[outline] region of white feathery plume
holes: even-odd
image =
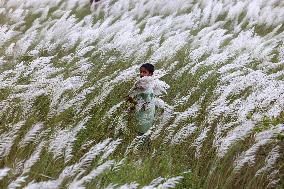
[[[255,157],[257,152],[260,147],[265,145],[270,142],[275,135],[280,133],[284,131],[284,127],[282,124],[278,124],[280,125],[275,126],[268,130],[266,130],[256,134],[255,139],[255,144],[251,145],[253,146],[251,147],[240,155],[235,161],[235,166],[234,171],[239,171],[245,164],[252,165],[255,163]]]
[[[12,174],[15,175],[19,175],[23,172],[23,168],[24,166],[25,160],[20,160],[17,158],[14,162],[14,166],[12,170],[11,171]]]
[[[189,118],[190,117],[194,117],[196,116],[198,111],[199,111],[200,106],[197,101],[197,103],[194,104],[186,110],[184,112],[176,113],[177,114],[176,118],[173,123],[173,124],[166,128],[167,132],[167,135],[165,139],[164,138],[164,142],[168,142],[173,138],[176,127],[183,121]]]
[[[151,181],[152,182],[148,185],[143,187],[142,189],[153,189],[157,188],[158,185],[166,179],[162,177],[159,177],[155,179]]]
[[[279,170],[275,170],[271,172],[268,177],[269,181],[268,186],[267,184],[267,188],[274,188],[280,183],[281,179],[282,178],[278,178],[280,177],[276,175],[279,175]]]
[[[20,175],[22,176],[16,177],[18,178],[10,183],[9,184],[7,188],[10,189],[15,189],[21,187],[24,182],[25,184],[27,177],[28,179],[28,176],[24,176]]]
[[[104,152],[101,157],[100,162],[104,161],[105,160],[116,150],[117,146],[121,143],[122,139],[118,139],[114,141],[111,141],[104,150]]]
[[[76,137],[79,132],[83,129],[85,128],[85,124],[89,119],[89,117],[87,117],[77,124],[78,125],[73,128],[69,129],[58,130],[54,135],[52,138],[48,148],[51,153],[53,153],[53,157],[56,159],[57,158],[64,157],[65,162],[68,162],[73,157],[72,153],[73,149],[73,145],[76,140]]]
[[[176,177],[168,178],[168,179],[164,181],[165,182],[160,184],[155,188],[160,189],[175,188],[176,186],[183,177],[182,176],[178,176]],[[147,189],[147,187],[144,188]]]
[[[107,111],[103,119],[104,120],[111,117],[121,106],[124,102],[123,100],[122,102],[120,102],[117,104],[111,107],[109,111]]]
[[[207,138],[207,134],[210,129],[209,127],[205,127],[204,130],[203,128],[200,134],[194,141],[192,145],[193,146],[197,147],[196,148],[195,155],[195,157],[199,158],[201,155],[201,149],[203,145],[202,145],[206,138]]]
[[[82,57],[83,56],[94,49],[96,47],[92,46],[87,46],[89,47],[85,47],[77,51],[76,51],[79,57]]]
[[[174,36],[169,37],[165,42],[163,42],[162,46],[158,49],[155,52],[152,56],[150,60],[152,61],[150,62],[156,62],[169,59],[176,54],[176,52],[182,48],[187,44],[189,37],[189,32],[186,31],[182,33]]]
[[[11,39],[17,35],[18,34],[20,33],[16,31],[12,28],[11,28],[7,25],[1,25],[0,28],[0,34],[1,32],[0,41],[0,46],[3,46],[5,42]]]
[[[32,155],[30,157],[27,161],[25,161],[23,169],[23,173],[21,174],[29,173],[32,167],[40,158],[40,156],[44,146],[45,146],[46,142],[44,141],[42,141],[36,148]]]
[[[60,185],[60,182],[56,180],[48,180],[50,181],[45,181],[36,183],[36,182],[33,181],[27,184],[28,185],[23,188],[25,189],[37,189],[41,188],[50,189],[58,189]]]
[[[117,187],[117,189],[135,189],[140,185],[138,183],[134,182],[133,182],[129,184],[125,184],[121,186]]]
[[[26,182],[26,180],[28,177],[27,173],[29,173],[32,166],[39,160],[41,152],[45,144],[45,141],[42,141],[36,148],[35,150],[28,160],[26,160],[22,167],[23,169],[22,174],[13,181],[9,183],[8,188],[10,189],[14,189],[20,187],[21,187],[22,184]]]
[[[29,48],[36,40],[38,33],[38,31],[36,30],[32,31],[28,30],[26,35],[25,35],[20,39],[16,42],[14,50],[16,52],[15,56],[18,57],[23,55],[27,52]]]
[[[56,159],[64,156],[64,152],[66,147],[67,147],[69,142],[75,138],[71,138],[72,134],[73,134],[72,130],[66,129],[62,129],[64,130],[59,130],[55,132],[51,139],[50,144],[48,150],[53,154],[53,158],[55,158]]]
[[[79,132],[80,131],[86,127],[84,126],[90,118],[91,117],[87,117],[83,119],[75,128],[71,130],[71,134],[70,137],[71,137],[67,144],[64,155],[65,159],[65,163],[66,162],[70,161],[73,156],[72,151],[73,153],[73,146],[76,140],[77,140],[76,137]]]
[[[143,142],[143,138],[144,140],[145,136],[136,136],[127,147],[127,150],[126,148],[124,155],[125,157],[132,151],[136,152],[134,151],[137,150],[139,145],[141,145]]]
[[[256,176],[258,176],[265,172],[267,172],[271,170],[277,161],[280,156],[280,146],[277,145],[277,146],[272,149],[267,156],[265,160],[265,165],[256,172]]]
[[[112,169],[112,171],[117,172],[115,171],[119,171],[124,164],[126,160],[126,158],[121,159],[120,161],[116,162],[115,163]]]
[[[17,138],[18,134],[19,131],[24,124],[24,121],[21,121],[14,125],[10,125],[9,128],[11,130],[0,135],[0,159],[2,159],[9,155],[12,145],[13,147],[14,141]]]
[[[32,125],[31,129],[27,132],[22,140],[19,144],[21,148],[23,148],[30,143],[35,141],[36,137],[38,136],[40,132],[43,128],[44,127],[43,123],[38,123],[34,125]]]
[[[104,189],[113,189],[119,184],[115,184],[111,183]]]
[[[151,140],[154,140],[159,137],[165,126],[170,120],[174,115],[173,116],[173,111],[164,111],[162,115],[160,117],[159,123],[153,128],[153,132],[150,137],[151,137]]]
[[[177,131],[173,137],[172,141],[171,139],[171,144],[174,145],[179,144],[181,143],[189,137],[194,133],[195,133],[195,132],[197,128],[195,125],[196,124],[190,124],[186,126],[181,128],[179,131]]]
[[[220,146],[217,151],[219,157],[224,157],[232,145],[239,141],[244,139],[245,137],[251,133],[253,128],[254,128],[255,124],[254,122],[248,122],[248,121],[244,123],[239,123],[239,126],[236,127],[229,131],[227,135],[224,137],[220,139]]]
[[[37,182],[39,183],[33,182],[35,181],[29,183],[26,187],[26,189],[30,189],[39,188],[46,185],[46,188],[54,189],[59,187],[62,183],[64,179],[72,177],[78,174],[79,176],[83,173],[84,173],[86,169],[92,162],[95,157],[104,151],[104,149],[109,143],[111,139],[107,139],[102,142],[92,147],[79,161],[79,162],[69,166],[66,166],[62,171],[59,176],[57,180],[51,180],[43,182]],[[98,170],[93,170],[95,171],[91,172],[92,174],[88,175],[91,177],[86,176],[86,181],[92,178],[92,176],[96,175],[96,174]],[[110,161],[104,165],[106,165],[109,163],[112,164],[114,162]],[[103,168],[104,166],[100,167]],[[83,183],[78,183],[81,184]]]
[[[83,177],[79,180],[76,180],[76,179],[67,187],[70,189],[85,189],[84,184],[89,182],[94,179],[101,174],[107,170],[111,168],[111,167],[114,163],[114,161],[107,161],[97,167],[93,170],[87,175]]]
[[[92,162],[95,157],[104,151],[104,150],[111,140],[112,139],[107,139],[99,143],[94,146],[81,158],[80,158],[79,162],[69,166],[65,167],[65,168],[61,173],[59,177],[60,180],[62,180],[67,177],[71,177],[75,175],[80,172],[84,172],[84,171]]]
[[[0,170],[0,180],[3,180],[4,177],[7,176],[10,170],[10,168],[6,167],[1,169]]]

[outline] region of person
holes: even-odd
[[[127,98],[127,101],[131,103],[132,107],[130,108],[133,113],[134,110],[135,114],[135,119],[137,123],[137,127],[136,129],[138,133],[138,135],[142,135],[146,133],[154,123],[155,113],[154,93],[153,88],[153,78],[152,78],[154,71],[154,67],[151,63],[147,63],[140,66],[140,78],[134,85],[130,91],[130,92]]]

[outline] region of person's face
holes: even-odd
[[[145,76],[151,76],[152,75],[146,68],[142,67],[140,69],[140,78],[144,77]]]

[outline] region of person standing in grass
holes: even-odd
[[[154,123],[155,113],[154,91],[153,90],[153,79],[154,67],[152,64],[146,63],[147,64],[143,64],[140,68],[140,78],[134,85],[130,91],[130,92],[126,100],[132,104],[132,106],[131,110],[135,112],[135,118],[137,122],[137,127],[138,135],[142,135],[146,133]]]

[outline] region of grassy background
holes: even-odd
[[[35,13],[32,9],[24,18],[24,27],[14,27],[19,33],[4,43],[0,55],[3,61],[0,66],[1,81],[8,81],[12,78],[17,78],[12,86],[0,86],[0,100],[9,104],[1,110],[0,119],[2,142],[5,134],[9,132],[15,123],[24,120],[24,124],[18,132],[8,155],[2,158],[0,162],[1,168],[8,167],[12,169],[9,173],[0,183],[0,188],[6,188],[12,181],[21,176],[21,163],[26,161],[34,152],[40,141],[48,141],[39,158],[28,173],[24,173],[27,177],[20,187],[26,186],[30,182],[40,182],[57,179],[65,168],[79,161],[89,150],[91,146],[109,138],[116,139],[122,139],[120,144],[117,148],[107,159],[118,162],[124,158],[123,164],[117,169],[111,168],[84,185],[88,188],[105,188],[111,183],[119,185],[136,182],[142,187],[150,184],[152,180],[159,177],[168,178],[179,176],[184,176],[175,188],[283,188],[283,134],[279,132],[274,135],[269,143],[263,145],[256,151],[254,163],[247,163],[239,171],[235,172],[236,160],[257,142],[255,136],[259,133],[270,130],[279,124],[283,124],[284,116],[283,109],[277,117],[265,116],[265,112],[269,109],[269,105],[265,108],[256,109],[247,114],[247,121],[252,120],[255,113],[263,113],[262,119],[256,122],[253,130],[240,140],[236,140],[223,157],[218,157],[218,147],[214,144],[219,126],[235,122],[236,124],[224,131],[220,137],[224,137],[237,126],[242,124],[236,112],[227,114],[223,113],[212,119],[212,108],[220,95],[216,91],[217,87],[225,86],[224,77],[241,70],[243,76],[255,71],[261,70],[268,75],[279,72],[283,70],[279,49],[283,42],[276,37],[283,33],[284,26],[280,27],[274,36],[266,40],[277,40],[278,45],[274,47],[268,62],[275,65],[268,68],[264,67],[264,61],[260,58],[254,58],[250,48],[241,48],[227,56],[225,60],[215,64],[206,63],[213,55],[217,55],[227,50],[234,39],[242,32],[253,28],[253,35],[265,41],[267,36],[276,27],[260,23],[252,24],[246,16],[246,12],[242,12],[236,20],[228,20],[226,11],[218,16],[213,22],[206,22],[188,29],[189,35],[187,42],[170,57],[166,57],[154,62],[157,70],[166,70],[167,74],[161,79],[171,86],[167,94],[161,98],[168,104],[174,106],[174,114],[170,114],[167,118],[165,109],[158,109],[156,118],[155,127],[162,125],[162,129],[158,136],[147,140],[149,144],[138,145],[138,150],[131,149],[129,154],[126,154],[127,148],[137,140],[136,133],[132,130],[135,126],[125,109],[125,103],[110,116],[106,116],[108,111],[115,105],[122,102],[135,81],[135,75],[130,75],[116,82],[119,75],[127,69],[135,69],[138,73],[137,67],[133,67],[152,60],[154,53],[158,51],[154,44],[147,46],[145,55],[140,58],[134,53],[126,57],[127,50],[121,50],[114,46],[103,50],[107,43],[102,42],[103,34],[96,40],[91,42],[86,46],[94,46],[93,50],[81,56],[76,55],[79,47],[84,39],[80,38],[69,48],[63,46],[69,42],[64,40],[53,50],[46,48],[38,48],[37,45],[45,41],[44,36],[48,34],[44,28],[49,28],[53,27],[52,20],[59,22],[54,13],[59,9],[68,10],[62,0],[58,5],[49,9],[47,17],[40,22],[39,31],[43,32],[37,36],[24,54],[17,55],[17,48],[12,56],[4,52],[10,45],[20,40],[35,23],[42,13]],[[34,98],[27,104],[25,99],[19,98],[14,94],[22,94],[20,86],[29,86],[30,90],[41,76],[36,76],[32,73],[40,73],[40,66],[27,75],[31,63],[39,57],[48,57],[54,56],[49,64],[52,68],[62,69],[46,77],[48,79],[60,77],[56,83],[78,76],[84,83],[81,87],[64,90],[52,108],[54,93],[50,90],[61,91],[60,85],[49,89]],[[74,142],[71,161],[65,162],[64,151],[62,156],[55,158],[48,148],[48,144],[59,129],[73,129],[81,120],[87,117],[91,118],[85,124],[85,128],[79,131]],[[219,22],[223,24],[218,27],[225,30],[233,36],[222,42],[217,50],[208,50],[200,56],[194,59],[190,55],[197,47],[195,38],[204,30]],[[77,5],[72,8],[70,15],[74,15],[75,23],[79,23],[85,19],[91,19],[93,26],[92,30],[96,30],[95,24],[102,23],[114,15],[111,11],[96,9],[94,13],[90,11],[89,4],[82,6]],[[187,14],[194,10],[191,6],[175,13],[145,12],[141,18],[130,15],[142,34],[147,29],[146,20],[158,15],[163,19],[168,19],[171,15],[175,17]],[[181,128],[193,123],[197,128],[194,133],[178,144],[174,144],[166,140],[170,131],[175,135]],[[35,123],[43,122],[45,134],[36,137],[34,141],[23,148],[18,145]],[[272,169],[257,176],[256,172],[265,165],[265,160],[274,146],[280,146],[280,156]],[[220,73],[220,68],[231,63],[247,52],[251,58],[246,66],[229,70],[225,75]],[[229,104],[250,98],[255,89],[252,85],[243,90],[239,90],[227,99]],[[68,102],[89,87],[93,87],[90,93],[86,94],[80,108],[75,103],[60,112],[60,103]],[[198,111],[193,115],[187,116],[179,121],[177,117],[195,104],[199,105]],[[149,41],[157,40],[157,45],[162,46],[168,38],[166,31],[159,36],[147,39]],[[93,163],[84,169],[89,172],[100,164],[100,155],[91,162]],[[10,26],[14,24],[8,16],[1,14],[0,23]],[[125,19],[120,12],[111,22],[110,26],[116,24]],[[80,72],[82,65],[78,63],[84,59],[88,61],[89,68]],[[194,145],[205,129],[209,129],[206,136],[198,145]],[[69,178],[65,178],[61,186],[66,187],[74,180],[74,176]],[[241,25],[241,31],[235,32],[236,22]],[[34,56],[29,53],[35,49],[39,49],[38,55]],[[22,61],[25,68],[21,73],[18,67]],[[272,179],[281,179],[274,185],[270,185]],[[49,42],[54,45],[60,39],[54,38]],[[283,81],[283,75],[276,80],[280,85]],[[208,42],[208,46],[212,45],[210,41],[217,42],[213,36]],[[192,0],[193,5],[197,5],[204,10],[202,5]],[[114,41],[119,36],[110,36],[109,41]],[[94,105],[90,105],[97,97],[99,102]],[[115,57],[114,62],[108,62],[110,57]],[[117,6],[111,1],[109,7]],[[170,54],[171,45],[165,55]],[[85,22],[81,28],[89,26]],[[67,56],[71,56],[71,60],[66,60]],[[99,29],[103,30],[103,26],[99,25]],[[45,86],[53,86],[51,82]],[[92,143],[83,148],[88,142]],[[18,7],[11,7],[15,11]],[[182,69],[186,70],[178,75]],[[34,88],[36,93],[39,88]],[[110,93],[105,92],[110,88]],[[182,101],[185,96],[189,97]],[[56,113],[52,114],[54,108]],[[177,61],[177,65],[172,64]],[[203,39],[204,35],[199,37]],[[163,122],[166,117],[167,121]],[[117,128],[122,125],[121,129]]]

